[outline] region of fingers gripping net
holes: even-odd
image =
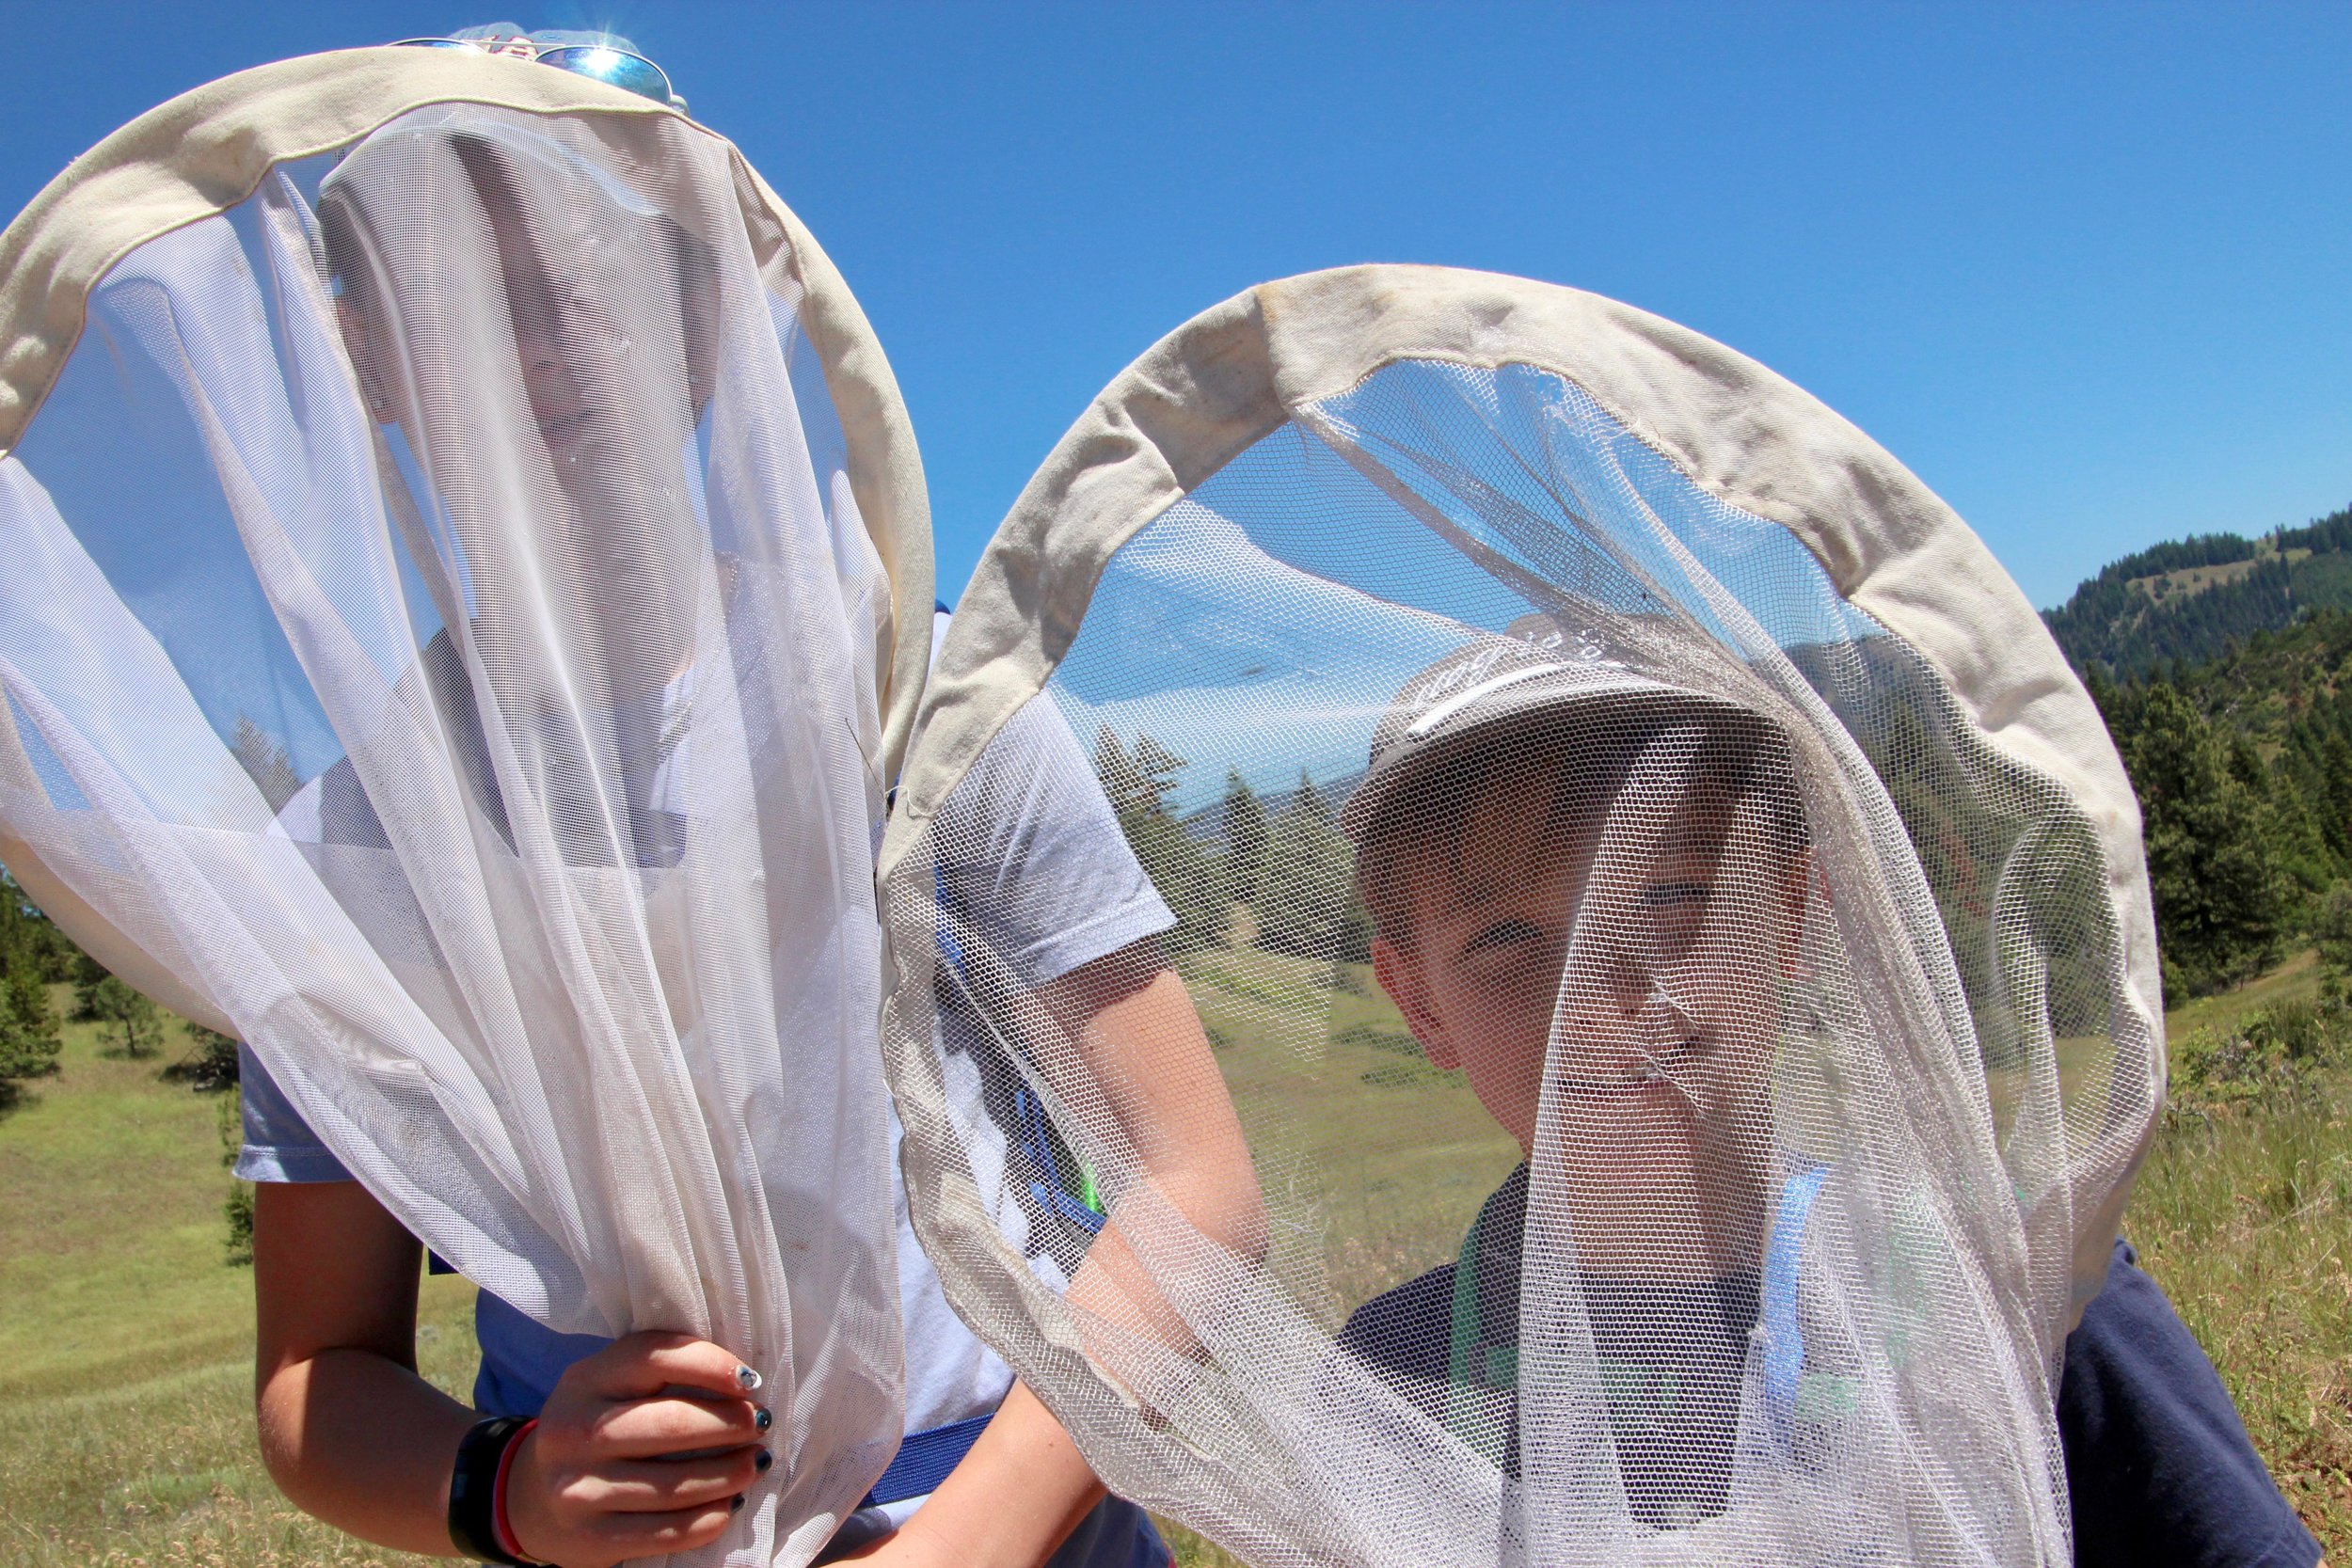
[[[846,436],[804,314],[812,269],[723,143],[667,115],[615,125],[460,103],[406,112],[338,154],[278,165],[246,201],[138,245],[90,290],[87,331],[0,476],[0,534],[13,566],[0,586],[0,815],[10,858],[96,949],[246,1040],[335,1153],[415,1232],[482,1285],[559,1331],[683,1330],[724,1343],[768,1380],[779,1461],[712,1561],[806,1560],[885,1463],[899,1433],[900,1365],[884,1089],[871,1053],[880,958],[869,880],[884,768],[878,688],[893,656],[892,587],[858,507]]]
[[[1230,314],[1186,329],[1104,398],[1159,441],[1131,513],[1115,456],[1047,467],[983,565],[949,638],[884,860],[893,1052],[917,1224],[959,1307],[1065,1418],[1108,1481],[1265,1563],[2055,1563],[2071,1560],[2052,1404],[2077,1249],[2111,1217],[2155,1103],[2152,1013],[2127,968],[2138,909],[2116,901],[2095,802],[1996,744],[1921,650],[1843,592],[1789,527],[1703,490],[1565,372],[1608,361],[1591,334],[1507,338],[1450,360],[1403,353],[1430,333],[1400,307],[1319,382],[1283,358],[1283,333],[1342,335],[1366,273],[1317,281],[1329,309],[1263,308],[1272,384],[1336,385],[1252,416],[1214,460],[1181,448],[1249,393],[1203,377],[1190,407],[1152,423],[1198,335],[1232,363]],[[1037,961],[1038,932],[1083,924],[1083,898],[1036,907],[1057,864],[1125,851],[1167,905],[1155,938],[1069,972]],[[1040,734],[1092,766],[1098,796],[1044,829],[1022,781]],[[1042,561],[1020,602],[1078,606],[1059,659],[1041,658],[990,588]],[[1009,1150],[952,1108],[968,1082],[1040,1107],[1037,1135]],[[1830,418],[1783,386],[1758,417]]]

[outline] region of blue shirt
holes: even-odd
[[[2118,1242],[2106,1283],[2066,1342],[2057,1417],[2064,1455],[2078,1568],[2313,1568],[2320,1548],[2271,1481],[2213,1366],[2125,1242]],[[1719,1449],[1727,1479],[1740,1375],[1758,1303],[1756,1280],[1736,1278],[1677,1289],[1688,1298],[1670,1314],[1674,1321],[1720,1326],[1666,1341],[1653,1329],[1608,1336],[1603,1323],[1653,1323],[1661,1317],[1655,1300],[1613,1314],[1608,1299],[1628,1287],[1603,1281],[1595,1302],[1597,1353],[1661,1370],[1703,1395],[1681,1434],[1699,1449]],[[1371,1300],[1352,1315],[1339,1338],[1342,1350],[1385,1373],[1406,1390],[1441,1388],[1450,1382],[1456,1264],[1447,1264]],[[1518,1296],[1518,1235],[1525,1200],[1524,1166],[1489,1201],[1502,1207],[1494,1246],[1479,1248],[1477,1316],[1515,1341]],[[1706,1467],[1685,1465],[1663,1472],[1703,1491]],[[1682,1498],[1644,1497],[1629,1477],[1631,1503],[1661,1512]]]

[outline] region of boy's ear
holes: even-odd
[[[1801,964],[1802,935],[1808,901],[1814,891],[1817,869],[1810,847],[1795,851],[1783,877],[1781,888],[1781,930],[1778,944],[1779,963],[1784,978],[1793,978]]]
[[[1375,975],[1400,1013],[1432,1065],[1448,1071],[1460,1066],[1458,1057],[1430,1005],[1425,969],[1419,955],[1375,935],[1371,945]]]

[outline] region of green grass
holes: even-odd
[[[2221,1372],[2260,1453],[2334,1561],[2352,1560],[2352,1060],[2341,1056],[2294,1088],[2167,1116],[2138,1182],[2125,1229]],[[1451,1258],[1477,1205],[1517,1156],[1457,1079],[1433,1086],[1398,1019],[1359,971],[1343,971],[1341,989],[1325,990],[1328,967],[1255,954],[1216,953],[1185,960],[1193,994],[1214,1033],[1255,1148],[1296,1155],[1329,1173],[1324,1191],[1291,1196],[1332,1204],[1327,1245],[1337,1296],[1354,1302]],[[2177,1081],[2183,1049],[2201,1034],[2224,1037],[2265,1011],[2315,1001],[2321,978],[2312,954],[2303,953],[2236,990],[2193,1001],[2167,1016]],[[1181,1568],[1225,1568],[1239,1561],[1209,1542],[1164,1523]],[[1399,1201],[1392,1214],[1370,1204]]]
[[[219,1097],[199,1095],[160,1076],[182,1042],[143,1062],[102,1055],[87,1025],[69,1027],[61,1071],[0,1119],[0,1564],[45,1568],[257,1568],[422,1561],[362,1545],[300,1515],[275,1494],[255,1449],[250,1406],[251,1273],[225,1261]],[[2352,1558],[2352,1066],[2335,1065],[2296,1089],[2169,1117],[2141,1178],[2127,1226],[2150,1267],[2215,1358],[2264,1457],[2337,1561]],[[1282,1237],[1294,1278],[1330,1276],[1329,1311],[1449,1259],[1478,1203],[1516,1156],[1457,1078],[1431,1081],[1407,1047],[1402,1023],[1358,967],[1330,990],[1328,966],[1230,950],[1189,958],[1184,965],[1280,1207],[1321,1222]],[[2176,1053],[2194,1032],[2235,1029],[2257,1010],[2313,998],[2319,978],[2307,955],[2234,992],[2189,1004],[2168,1020]],[[469,1286],[444,1277],[424,1284],[421,1352],[427,1375],[454,1391],[469,1386],[474,1358]],[[1171,1528],[1180,1564],[1224,1568],[1234,1559]]]
[[[162,1055],[135,1061],[101,1053],[91,1025],[68,1025],[58,1075],[34,1083],[20,1107],[0,1117],[0,1563],[42,1568],[276,1568],[312,1563],[420,1563],[425,1560],[367,1547],[301,1515],[279,1498],[260,1463],[251,1413],[252,1305],[250,1270],[228,1263],[220,1118],[234,1098],[195,1093],[160,1076],[184,1044],[175,1025]],[[426,1373],[453,1390],[471,1384],[470,1286],[445,1277],[425,1284],[419,1344]]]
[[[2352,1045],[2340,1041],[2333,1056],[2283,1082],[2266,1081],[2249,1096],[2240,1085],[2202,1085],[2183,1069],[2200,1056],[2199,1044],[2240,1030],[2261,1012],[2311,1005],[2321,990],[2317,966],[2306,953],[2235,991],[2189,1003],[2167,1020],[2175,1080],[2171,1109],[2135,1190],[2125,1227],[2142,1259],[2219,1369],[2250,1434],[2283,1490],[2337,1562],[2352,1559]]]
[[[1366,966],[1321,963],[1241,949],[1195,955],[1183,963],[1196,1005],[1220,1045],[1217,1053],[1274,1207],[1295,1221],[1277,1227],[1277,1267],[1335,1327],[1348,1307],[1453,1258],[1480,1203],[1517,1164],[1518,1148],[1481,1107],[1460,1076],[1430,1069]]]

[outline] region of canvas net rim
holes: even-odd
[[[2137,799],[2099,712],[2030,603],[1961,516],[1875,441],[1812,395],[1740,353],[1659,316],[1588,292],[1502,275],[1428,265],[1371,264],[1316,272],[1258,285],[1206,310],[1163,339],[1101,392],[1033,476],[979,560],[931,673],[878,867],[885,885],[1002,724],[1044,688],[1073,641],[1107,561],[1139,530],[1307,404],[1347,391],[1388,364],[1419,358],[1488,369],[1521,363],[1569,380],[1692,483],[1719,500],[1787,528],[1846,599],[1910,645],[1944,683],[1987,745],[2005,759],[2055,780],[2082,807],[2100,843],[2128,1005],[2153,1038],[2148,1115],[2116,1184],[2096,1212],[2078,1214],[2069,1332],[2098,1288],[2164,1092],[2162,988]],[[918,1206],[956,1202],[926,1182],[909,1182]],[[942,1217],[958,1230],[985,1231],[977,1216]]]
[[[804,290],[798,318],[818,354],[845,434],[853,495],[892,586],[894,642],[883,691],[882,767],[893,774],[903,757],[926,680],[934,591],[930,510],[918,447],[899,387],[867,318],[820,245],[732,144],[672,108],[584,76],[459,51],[365,47],[298,57],[230,74],[179,96],[131,121],[67,166],[0,234],[0,459],[16,448],[83,336],[90,294],[126,255],[170,231],[228,212],[253,195],[275,166],[348,147],[406,113],[437,104],[467,103],[539,115],[592,118],[606,139],[650,161],[675,126],[720,141],[752,202],[744,214],[758,261],[788,254],[787,272]],[[224,1029],[225,1022],[159,965],[118,940],[19,839],[0,834],[0,858],[37,904],[125,982],[199,1022]]]
[[[302,56],[231,74],[179,96],[131,121],[72,162],[0,234],[0,458],[14,450],[82,336],[89,293],[130,251],[171,230],[226,212],[251,196],[275,165],[345,148],[409,111],[439,103],[470,103],[549,116],[594,116],[612,140],[650,150],[649,129],[665,119],[719,140],[759,203],[753,241],[763,263],[782,245],[805,293],[800,319],[819,356],[845,431],[856,499],[892,583],[897,635],[884,715],[885,755],[895,767],[910,733],[928,659],[933,585],[930,512],[918,451],[901,392],[869,322],[820,245],[732,144],[674,109],[587,77],[465,52],[373,46]]]

